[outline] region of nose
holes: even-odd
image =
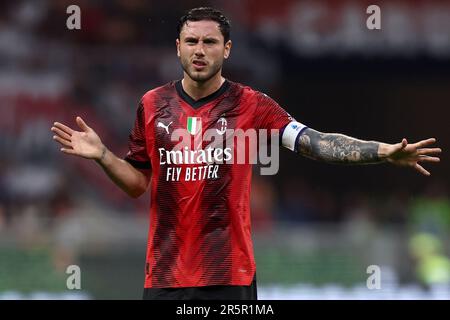
[[[203,57],[205,55],[204,46],[203,48],[203,44],[200,40],[195,47],[195,52],[194,52],[196,56],[201,57]]]

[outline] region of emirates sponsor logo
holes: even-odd
[[[277,173],[279,168],[279,147],[280,143],[279,130],[233,129],[227,129],[227,120],[222,116],[215,124],[203,132],[201,118],[197,117],[188,117],[186,129],[178,128],[171,131],[170,138],[172,142],[176,142],[175,146],[169,150],[163,147],[158,148],[160,166],[165,173],[167,181],[197,181],[205,179],[220,179],[220,166],[232,164],[261,164],[260,171],[262,175],[273,175]],[[168,130],[168,125],[163,124],[161,127]]]

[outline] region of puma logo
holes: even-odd
[[[163,122],[158,122],[157,126],[158,128],[160,127],[165,129],[168,135],[169,133],[169,127],[173,122],[174,121],[170,122],[167,126],[162,123]]]

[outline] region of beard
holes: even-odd
[[[223,61],[218,61],[212,64],[213,65],[208,64],[205,70],[199,71],[195,70],[190,60],[186,58],[182,59],[181,60],[181,64],[184,72],[193,80],[197,82],[206,82],[215,76],[220,71],[222,67]]]

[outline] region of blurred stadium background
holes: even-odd
[[[56,120],[74,125],[74,115],[82,115],[115,154],[125,155],[138,101],[147,90],[182,76],[175,52],[176,22],[185,9],[201,5],[209,5],[222,9],[232,22],[232,54],[223,71],[229,79],[247,84],[270,95],[298,120],[320,131],[340,132],[360,138],[394,143],[406,136],[410,141],[435,136],[444,150],[450,150],[450,1],[376,1],[382,11],[382,30],[369,31],[366,27],[366,9],[373,1],[304,1],[284,0],[152,1],[130,0],[94,1],[80,0],[0,1],[0,299],[141,299],[148,220],[148,196],[135,200],[129,198],[113,185],[95,163],[62,155],[53,141],[50,127]],[[259,176],[255,171],[252,193],[252,213],[260,299],[450,299],[450,206],[449,192],[450,170],[445,152],[439,165],[429,166],[433,176],[425,178],[410,170],[386,166],[350,167],[319,164],[283,150],[279,173],[275,176]],[[81,290],[67,290],[65,269],[73,263],[81,267]],[[67,7],[72,3],[81,7],[81,30],[66,29]],[[369,290],[366,286],[368,265],[381,266],[381,290]]]

